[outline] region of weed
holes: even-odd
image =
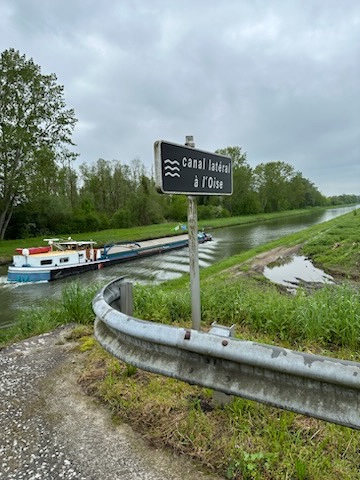
[[[298,459],[295,460],[295,465],[296,479],[299,480],[305,480],[308,478],[307,471],[306,463]]]
[[[80,344],[79,349],[81,352],[85,352],[93,349],[95,345],[96,342],[94,338],[92,337],[90,337],[86,336],[88,337],[83,337],[79,339]]]
[[[73,340],[74,341],[86,336],[93,334],[93,330],[92,326],[88,325],[76,325],[66,337],[67,340],[69,341]]]
[[[264,478],[264,470],[267,470],[266,454],[261,452],[257,453],[251,453],[243,452],[240,457],[240,458],[231,462],[227,470],[227,477],[229,480],[237,478],[240,473],[242,480],[252,480],[256,479],[260,480]]]
[[[91,302],[98,288],[93,286],[85,288],[81,286],[80,281],[75,281],[66,285],[62,291],[62,300],[63,314],[67,321],[68,322],[73,322],[85,324],[93,322],[94,315],[92,311]]]
[[[137,372],[137,367],[134,366],[129,364],[126,364],[126,376],[129,377],[134,376]]]

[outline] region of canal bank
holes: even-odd
[[[80,341],[87,362],[76,362],[72,367],[83,391],[105,404],[118,423],[129,423],[149,441],[158,446],[165,446],[215,469],[224,478],[314,478],[318,479],[357,478],[359,467],[358,453],[360,446],[359,433],[302,416],[284,412],[238,398],[223,410],[216,408],[211,401],[211,392],[140,371],[123,364],[105,354],[87,332]],[[203,308],[203,327],[207,328],[214,319],[222,324],[236,323],[236,333],[241,338],[255,340],[321,354],[359,361],[359,294],[354,290],[315,291],[313,295],[286,296],[266,281],[254,268],[253,276],[246,262],[257,257],[254,267],[267,249],[263,246],[263,252],[240,255],[228,261],[229,265],[222,264],[210,267],[202,278]],[[187,304],[188,287],[185,280],[174,285],[142,286],[135,300],[138,316],[190,325],[190,319]],[[350,232],[357,236],[359,217],[348,216],[330,225],[313,227],[307,239],[334,257],[341,249],[356,254],[356,247],[350,248],[354,242]],[[274,248],[299,244],[299,235],[294,235],[285,241],[279,240]],[[60,387],[63,380],[57,369],[51,371],[52,382],[59,377]],[[56,411],[51,411],[52,416],[61,415]],[[52,318],[57,310],[51,310]],[[56,391],[51,383],[50,391]],[[312,332],[308,326],[316,327]],[[75,437],[81,445],[81,439]]]
[[[210,266],[225,259],[288,235],[305,229],[313,225],[325,222],[347,213],[356,208],[352,206],[325,210],[317,210],[292,216],[280,217],[261,223],[229,226],[212,230],[213,236],[213,241],[199,246],[199,263],[201,268]],[[94,272],[87,272],[78,277],[78,281],[84,286],[97,284],[102,285],[119,276],[124,276],[128,282],[152,285],[178,278],[189,271],[188,251],[186,248],[178,251],[111,267]],[[0,315],[0,328],[14,323],[21,312],[30,305],[34,307],[42,305],[47,300],[56,300],[60,298],[63,290],[72,279],[68,279],[31,285],[17,284],[6,284],[7,267],[3,266],[0,270],[0,303],[2,307]]]
[[[221,411],[214,403],[210,391],[139,371],[104,355],[94,346],[89,364],[81,382],[86,391],[105,402],[118,418],[133,425],[148,438],[174,449],[185,455],[195,457],[205,465],[210,465],[227,479],[277,479],[282,478],[332,480],[340,478],[359,478],[359,464],[360,432],[336,426],[304,416],[282,411],[239,398],[235,399]],[[359,248],[357,237],[360,225],[360,216],[353,214],[325,225],[312,227],[310,231],[291,235],[257,251],[241,255],[205,270],[202,279],[202,313],[203,329],[208,329],[214,320],[219,324],[229,326],[235,323],[236,335],[241,339],[282,346],[296,350],[360,362],[360,297],[359,288],[348,283],[349,278],[356,270]],[[263,268],[279,259],[299,253],[308,244],[307,253],[317,261],[321,258],[339,274],[339,285],[328,285],[310,292],[302,288],[297,295],[291,295],[266,281],[262,274]],[[188,299],[185,282],[179,281],[157,287],[144,287],[139,295],[136,316],[182,326],[190,324],[190,315],[186,306]],[[105,363],[102,378],[98,367],[102,359]],[[349,252],[348,258],[344,258],[344,252]]]

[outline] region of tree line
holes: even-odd
[[[122,228],[166,222],[185,222],[187,215],[187,198],[183,195],[162,195],[157,192],[154,180],[140,160],[134,160],[128,165],[118,160],[99,159],[93,164],[82,163],[79,168],[74,167],[75,154],[71,151],[72,143],[71,136],[77,121],[73,110],[66,108],[62,87],[57,84],[55,74],[43,75],[39,66],[13,49],[1,53],[0,64],[0,239],[23,238],[27,236],[69,234],[112,228]],[[238,145],[221,149],[215,152],[231,156],[233,168],[233,195],[225,197],[217,196],[198,197],[198,219],[206,219],[329,205],[358,202],[360,197],[353,195],[326,198],[318,191],[317,187],[289,164],[279,161],[260,164],[252,169],[248,163],[246,154]]]

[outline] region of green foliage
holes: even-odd
[[[211,220],[215,218],[226,218],[230,216],[230,214],[225,208],[220,205],[199,205],[198,208],[198,220]]]
[[[238,474],[240,473],[242,479],[246,480],[257,479],[261,480],[266,474],[267,469],[266,456],[263,452],[255,453],[251,453],[243,452],[238,459],[233,459],[230,463],[227,470],[227,477],[229,480],[238,478]]]
[[[129,228],[133,226],[134,226],[134,219],[130,207],[124,207],[124,208],[117,210],[114,214],[111,219],[111,224],[112,228]]]
[[[85,324],[79,324],[72,329],[70,333],[66,338],[67,340],[72,341],[78,340],[84,338],[89,338],[89,337],[93,332],[93,326],[89,324],[83,325]]]
[[[169,222],[185,222],[187,218],[187,199],[185,195],[160,195],[156,190],[154,180],[147,172],[140,160],[136,159],[126,166],[119,160],[110,161],[100,158],[93,164],[83,163],[78,173],[70,165],[73,154],[64,151],[60,159],[51,145],[43,144],[31,158],[32,171],[27,184],[32,186],[10,210],[14,210],[14,216],[7,231],[7,238],[15,238],[38,235],[43,232],[56,235],[62,230],[71,234],[78,232],[97,231],[107,228],[125,228]],[[325,204],[326,200],[317,190],[315,186],[285,162],[272,162],[260,165],[253,170],[247,162],[247,156],[238,145],[217,150],[217,152],[232,157],[233,173],[233,195],[224,197],[212,196],[199,196],[198,201],[198,220],[212,220],[232,216],[251,215],[263,212],[274,212]],[[63,201],[63,208],[53,208],[51,214],[44,211],[48,205],[57,205]],[[42,202],[37,201],[38,191],[42,192]]]
[[[309,239],[303,249],[305,255],[310,256],[314,263],[321,265],[330,273],[337,275],[349,276],[356,279],[359,278],[360,255],[359,244],[360,217],[352,213],[333,220],[329,228],[325,228],[316,235]]]
[[[231,215],[252,214],[261,212],[259,199],[257,194],[254,190],[254,172],[247,162],[247,156],[245,152],[242,152],[241,147],[235,146],[217,150],[216,153],[224,155],[230,156],[232,160],[233,172],[233,195],[222,198],[222,203],[224,207]]]
[[[93,349],[96,344],[96,340],[93,337],[87,336],[79,339],[79,344],[80,342],[79,349],[82,353],[83,352],[89,351]]]
[[[61,309],[50,301],[46,301],[40,308],[32,307],[21,312],[16,324],[3,332],[5,341],[8,338],[12,340],[19,340],[48,332],[63,324],[63,318],[61,314]]]
[[[271,162],[264,164],[260,164],[254,168],[254,181],[255,191],[258,193],[262,211],[267,212],[271,212],[297,208],[303,208],[313,206],[326,205],[326,200],[309,180],[303,178],[301,172],[296,172],[292,166],[283,162]]]
[[[86,288],[82,287],[80,281],[72,281],[65,286],[62,291],[62,296],[61,303],[63,312],[62,313],[63,318],[66,319],[66,323],[75,322],[75,323],[86,324],[93,321],[94,316],[92,311],[91,302],[99,286],[91,286]]]
[[[87,287],[82,287],[78,281],[73,281],[66,284],[62,291],[61,299],[56,300],[52,299],[45,300],[40,307],[31,307],[23,310],[20,314],[15,325],[6,329],[0,330],[1,337],[0,344],[5,344],[10,341],[16,341],[21,339],[51,331],[57,327],[69,323],[74,323],[86,325],[92,325],[94,320],[94,316],[91,305],[92,300],[100,286],[94,285]]]
[[[134,376],[137,372],[137,368],[135,366],[128,364],[126,364],[126,376],[129,377]]]
[[[66,109],[63,93],[63,87],[57,84],[55,74],[43,75],[39,66],[14,49],[9,49],[2,53],[0,59],[0,238],[3,239],[12,216],[15,205],[21,205],[29,199],[34,198],[40,191],[53,196],[57,169],[57,162],[69,161],[75,157],[66,147],[72,144],[71,135],[76,122],[73,109]]]
[[[218,279],[202,287],[201,301],[203,322],[208,325],[215,321],[221,324],[229,326],[233,324],[258,334],[265,334],[279,341],[294,345],[301,343],[315,343],[327,348],[334,346],[355,349],[360,348],[360,292],[349,285],[337,286],[326,286],[309,296],[300,289],[295,296],[285,297],[274,285],[261,284],[249,278],[234,281]],[[140,287],[136,288],[135,301],[136,315],[141,318],[165,321],[169,323],[184,323],[190,325],[191,319],[190,299],[188,291],[170,290],[160,287]]]
[[[165,211],[165,216],[168,220],[178,222],[185,222],[187,219],[187,198],[182,195],[169,195],[166,202]]]
[[[358,478],[360,435],[357,431],[277,409],[240,398],[236,398],[223,408],[217,407],[212,400],[210,391],[139,370],[115,359],[102,350],[91,337],[81,338],[81,349],[87,351],[86,368],[80,380],[84,387],[107,405],[114,417],[131,424],[156,446],[166,445],[181,454],[189,456],[229,480],[241,479],[256,480],[268,479],[327,480]],[[360,343],[360,292],[350,284],[327,286],[310,294],[300,289],[295,296],[285,294],[263,280],[243,275],[242,262],[255,254],[254,250],[202,271],[202,312],[204,329],[215,320],[226,325],[236,323],[237,334],[244,338],[309,351],[315,350],[339,358],[358,360]],[[179,280],[156,286],[136,286],[134,291],[135,315],[142,318],[190,326],[190,297],[188,276]],[[359,231],[358,215],[350,214],[278,241],[288,245],[308,240],[317,258],[323,258],[335,266],[335,260],[352,266],[349,256],[356,256],[356,248],[350,248]],[[40,309],[24,312],[23,334],[28,336],[53,323],[76,320],[90,325],[94,316],[88,308],[96,287],[84,289],[75,281],[66,286],[60,302],[50,301]],[[73,339],[90,334],[82,327],[76,327]]]
[[[348,194],[342,194],[344,195],[334,196],[330,196],[328,199],[328,204],[331,205],[343,205],[350,204],[354,205],[360,203],[360,195]]]

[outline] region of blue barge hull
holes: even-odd
[[[140,243],[122,243],[107,245],[101,250],[101,255],[95,259],[85,258],[84,250],[78,263],[67,265],[60,265],[59,262],[48,266],[33,266],[25,262],[20,266],[10,265],[8,271],[8,281],[20,283],[52,281],[89,271],[101,269],[105,267],[146,257],[156,255],[183,248],[188,246],[188,235],[180,235],[177,237],[172,237],[146,241]],[[205,243],[213,238],[209,235],[202,233],[198,235],[198,243]],[[44,255],[50,256],[52,254],[48,253]]]

